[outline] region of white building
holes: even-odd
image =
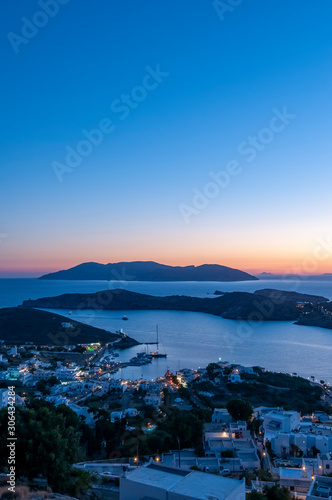
[[[75,377],[79,370],[78,366],[75,364],[70,364],[69,367],[60,367],[55,370],[55,375],[59,380],[63,381],[67,381],[74,380]]]
[[[123,411],[125,417],[134,417],[138,416],[140,412],[135,408],[128,408]]]
[[[9,350],[8,348],[7,354],[11,356],[16,356],[17,354],[17,348],[18,347],[15,346],[11,347]]]
[[[227,409],[223,408],[215,408],[212,417],[212,423],[221,424],[229,424],[232,420],[232,418]]]
[[[328,422],[329,420],[329,415],[322,411],[315,411],[313,415],[313,420],[315,420],[319,422]]]
[[[240,372],[242,373],[246,373],[255,375],[259,375],[254,371],[253,367],[247,367],[241,366],[240,368]]]
[[[241,383],[242,381],[241,377],[239,373],[232,373],[228,376],[228,380],[232,383]]]
[[[245,500],[245,488],[244,481],[236,480],[201,472],[184,470],[153,464],[149,464],[146,466],[140,467],[126,474],[120,478],[120,500],[140,500],[144,498],[152,498],[156,500],[190,500],[212,498],[215,500]]]
[[[55,375],[55,372],[51,370],[39,369],[38,369],[33,372],[33,377],[38,380],[46,380]]]
[[[36,368],[49,368],[53,365],[52,364],[48,362],[44,362],[40,360],[34,360],[32,359],[27,362],[27,363],[31,362],[31,364],[34,364]],[[61,362],[57,362],[57,364],[60,363],[61,365]]]
[[[323,475],[332,473],[332,453],[330,452],[328,453],[320,453],[317,455],[318,467],[321,475],[322,474]]]
[[[136,417],[140,412],[135,408],[128,408],[123,411],[117,411],[111,412],[111,416],[110,414],[111,419],[111,423],[113,423],[118,420],[119,421],[123,420],[122,419],[127,417],[128,418]]]
[[[221,457],[222,453],[232,451],[234,456],[229,458],[226,457],[222,458],[221,465],[223,468],[227,468],[232,471],[241,471],[249,469],[260,469],[260,462],[255,445],[250,436],[250,431],[243,431],[240,433],[233,433],[230,431],[222,431],[220,432],[208,431],[204,433],[204,446],[206,455],[210,456]]]
[[[310,487],[307,495],[306,500],[317,500],[323,498],[327,500],[332,500],[332,477],[328,477],[316,476],[313,481]]]
[[[235,422],[231,422],[229,425],[230,430],[232,434],[243,434],[243,432],[247,430],[247,423],[244,421],[239,421]]]
[[[265,433],[276,432],[290,432],[297,429],[298,425],[300,421],[300,413],[293,411],[284,411],[282,408],[278,411],[272,411],[264,415],[264,419],[263,426]]]
[[[62,396],[58,395],[53,395],[55,396],[49,396],[45,398],[47,402],[48,401],[54,403],[56,407],[57,406],[63,404],[68,405],[69,400],[66,398]]]
[[[123,412],[121,411],[114,411],[116,412],[111,412],[111,416],[110,414],[111,419],[111,423],[114,423],[116,421],[121,421],[123,417]]]
[[[280,411],[280,408],[278,407],[271,407],[262,406],[254,408],[254,414],[255,418],[263,418],[264,416],[265,415],[273,411]]]
[[[33,381],[33,374],[28,371],[22,371],[21,374],[21,381],[23,386],[28,385]]]
[[[138,383],[138,387],[140,387],[143,391],[152,392],[160,392],[161,388],[161,384],[157,382],[151,382],[141,381]]]
[[[81,407],[76,404],[72,403],[67,406],[72,409],[79,417],[84,417],[85,423],[91,427],[95,427],[95,423],[92,412],[88,412],[89,408],[87,407]]]
[[[192,369],[184,369],[180,371],[177,371],[176,376],[179,383],[185,386],[197,378],[198,376],[197,372],[196,372]]]
[[[126,389],[127,391],[127,384],[123,381],[119,379],[112,379],[109,383],[109,390],[111,391],[124,392]]]
[[[147,392],[144,398],[145,404],[153,406],[157,408],[160,406],[161,402],[161,393],[159,392]]]
[[[287,487],[295,496],[300,495],[305,495],[308,493],[312,480],[311,471],[306,469],[284,468],[280,468],[280,487]]]
[[[292,433],[277,433],[271,436],[270,440],[272,449],[276,454],[284,457],[295,452],[296,450],[300,450],[304,456],[310,454],[313,448],[316,448],[321,454],[332,453],[332,436],[319,434],[320,431],[315,429],[310,432],[306,433],[290,432]]]

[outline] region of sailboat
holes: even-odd
[[[157,349],[158,350],[149,353],[152,358],[166,358],[167,356],[167,354],[159,353],[159,349],[158,351],[159,345],[159,339],[158,324],[156,327],[157,343],[156,341]]]

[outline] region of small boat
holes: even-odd
[[[128,320],[128,318],[125,314],[122,318],[122,320]]]
[[[153,352],[151,352],[152,359],[153,358],[166,358],[167,356],[167,354],[160,353],[157,351]]]
[[[140,352],[142,353],[136,353],[138,354],[134,357],[130,359],[130,364],[136,366],[141,366],[152,362],[152,357],[147,355],[145,352]]]
[[[156,344],[157,346],[157,350],[149,353],[149,357],[150,356],[153,358],[166,358],[167,356],[167,354],[159,353],[158,346],[159,348],[159,340],[158,325],[156,328],[157,340]]]

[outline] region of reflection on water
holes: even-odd
[[[114,332],[122,328],[130,336],[143,343],[156,341],[156,325],[159,326],[160,341],[159,350],[167,353],[167,358],[154,359],[151,364],[137,367],[127,367],[115,376],[125,378],[144,378],[153,379],[164,374],[168,368],[173,372],[182,368],[197,368],[219,359],[246,365],[259,365],[271,370],[291,373],[295,372],[302,376],[308,377],[312,376],[332,382],[331,363],[332,331],[314,327],[295,326],[292,322],[269,322],[255,325],[249,335],[243,335],[239,329],[240,322],[225,319],[207,314],[190,312],[170,311],[72,311],[71,318]],[[141,345],[119,352],[121,356],[117,360],[128,361],[139,352],[156,349],[154,345]],[[130,319],[125,322],[121,319],[124,314]],[[65,315],[64,310],[53,311]]]
[[[250,365],[260,365],[272,370],[299,374],[308,377],[312,376],[332,382],[331,365],[332,331],[313,327],[296,326],[290,322],[268,322],[256,326],[247,335],[244,329],[240,330],[238,322],[200,313],[169,311],[72,311],[72,317],[84,322],[113,332],[123,327],[127,334],[142,342],[154,342],[156,337],[155,328],[158,323],[162,343],[159,348],[168,354],[167,358],[155,359],[149,366],[125,368],[121,375],[132,378],[141,377],[154,378],[165,373],[168,367],[173,371],[186,367],[197,368],[219,359]],[[320,295],[332,299],[332,281],[301,281],[265,280],[227,283],[211,282],[127,282],[47,280],[27,279],[0,279],[0,307],[18,306],[23,300],[57,295],[65,293],[91,293],[107,289],[120,288],[153,295],[187,295],[213,298],[214,290],[251,292],[264,288],[275,288],[281,290],[295,290],[299,292]],[[142,350],[143,346],[121,351],[119,359],[128,360]],[[62,310],[57,312],[65,316],[70,312]],[[121,320],[124,314],[130,317],[128,321]]]

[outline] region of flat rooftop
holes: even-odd
[[[307,471],[303,471],[300,467],[299,469],[295,468],[288,468],[280,467],[279,472],[280,470],[280,478],[287,478],[306,479],[310,479],[311,482],[311,477],[308,473]]]
[[[189,471],[185,471],[180,469],[175,469],[170,472],[170,468],[161,466],[159,467],[148,466],[146,467],[142,466],[132,471],[127,474],[127,479],[134,482],[145,484],[155,487],[164,489],[169,490],[174,486],[184,477],[190,473]]]
[[[233,443],[234,448],[237,450],[255,450],[255,447],[252,441],[242,440],[234,440]]]
[[[127,474],[127,480],[155,487],[193,498],[198,499],[206,498],[208,495],[213,496],[220,500],[226,500],[234,491],[238,490],[243,493],[239,499],[244,500],[245,494],[244,482],[235,479],[231,479],[206,473],[194,471],[187,471],[161,465],[149,464],[150,465],[139,467]]]
[[[231,479],[200,472],[192,472],[184,478],[172,488],[172,492],[182,495],[198,499],[206,498],[208,496],[214,496],[219,499],[225,499],[234,492],[234,490],[241,488],[242,482],[238,480]],[[243,486],[243,500],[245,497],[244,485]]]
[[[258,456],[256,455],[255,451],[250,451],[244,450],[242,451],[238,451],[238,455],[241,460],[246,461],[256,461],[258,460]]]
[[[149,464],[146,468],[150,470],[152,469],[153,470],[160,472],[160,471],[171,475],[181,476],[182,477],[186,476],[191,473],[177,468],[172,468],[161,465]]]
[[[327,498],[327,499],[332,497],[332,478],[330,477],[316,476],[314,481],[311,486],[308,495],[311,496],[322,498]]]

